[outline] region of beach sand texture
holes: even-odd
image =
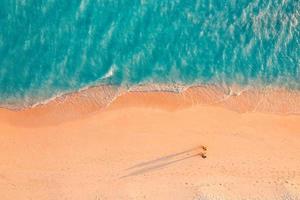
[[[24,199],[52,200],[59,199],[85,200],[120,199],[191,199],[195,200],[234,199],[300,199],[300,116],[296,113],[300,110],[298,94],[290,94],[287,100],[285,90],[277,90],[272,93],[249,91],[242,94],[232,94],[227,100],[221,101],[225,94],[214,89],[201,92],[199,88],[191,88],[180,93],[168,92],[142,92],[137,90],[130,92],[123,92],[110,88],[106,90],[104,98],[99,88],[91,88],[86,91],[67,95],[36,107],[19,111],[13,111],[5,109],[0,109],[0,192],[1,200]]]

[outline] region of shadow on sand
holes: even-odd
[[[125,178],[142,174],[165,167],[172,164],[189,159],[189,158],[198,157],[203,155],[203,152],[200,150],[203,150],[202,146],[193,148],[180,152],[168,155],[161,157],[148,161],[140,163],[126,169],[126,171],[132,171],[127,174],[119,178]]]

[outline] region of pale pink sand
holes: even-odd
[[[300,198],[300,116],[269,114],[259,112],[249,113],[232,111],[220,104],[209,105],[195,103],[193,98],[172,93],[152,92],[145,93],[131,92],[120,96],[106,108],[99,104],[90,103],[82,97],[74,95],[59,103],[55,101],[42,106],[18,112],[1,109],[0,117],[0,200],[46,200],[67,199],[78,200],[127,199],[252,199],[269,199]],[[203,159],[198,153],[204,152],[200,145],[207,146],[207,158]],[[242,111],[245,103],[235,103],[235,108]]]

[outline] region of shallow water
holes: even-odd
[[[164,1],[150,0],[83,0],[66,1],[60,0],[42,1],[26,0],[1,0],[0,5],[0,90],[1,104],[5,106],[32,104],[66,92],[75,91],[84,87],[100,84],[124,85],[129,86],[150,83],[173,83],[186,85],[199,84],[206,84],[227,85],[236,84],[244,86],[280,86],[298,90],[300,86],[300,1],[290,0],[283,1],[275,0],[230,0],[226,1],[210,0],[168,0]]]

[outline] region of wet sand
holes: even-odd
[[[284,100],[284,92],[279,90],[260,100],[260,104],[254,103],[261,94],[258,92],[247,96],[238,94],[232,95],[230,100],[218,101],[225,96],[213,90],[201,92],[197,88],[179,94],[170,92],[142,92],[136,91],[123,93],[116,98],[112,91],[103,99],[103,94],[92,91],[94,101],[90,95],[93,88],[87,93],[73,94],[33,108],[20,111],[0,110],[0,195],[2,200],[23,199],[53,200],[58,199],[92,200],[105,199],[196,199],[300,199],[300,116],[296,114],[289,114],[291,103],[294,111],[298,109],[298,95],[294,94]],[[274,98],[278,104],[269,103]],[[256,105],[255,110],[250,105]],[[95,101],[101,97],[101,101]]]

